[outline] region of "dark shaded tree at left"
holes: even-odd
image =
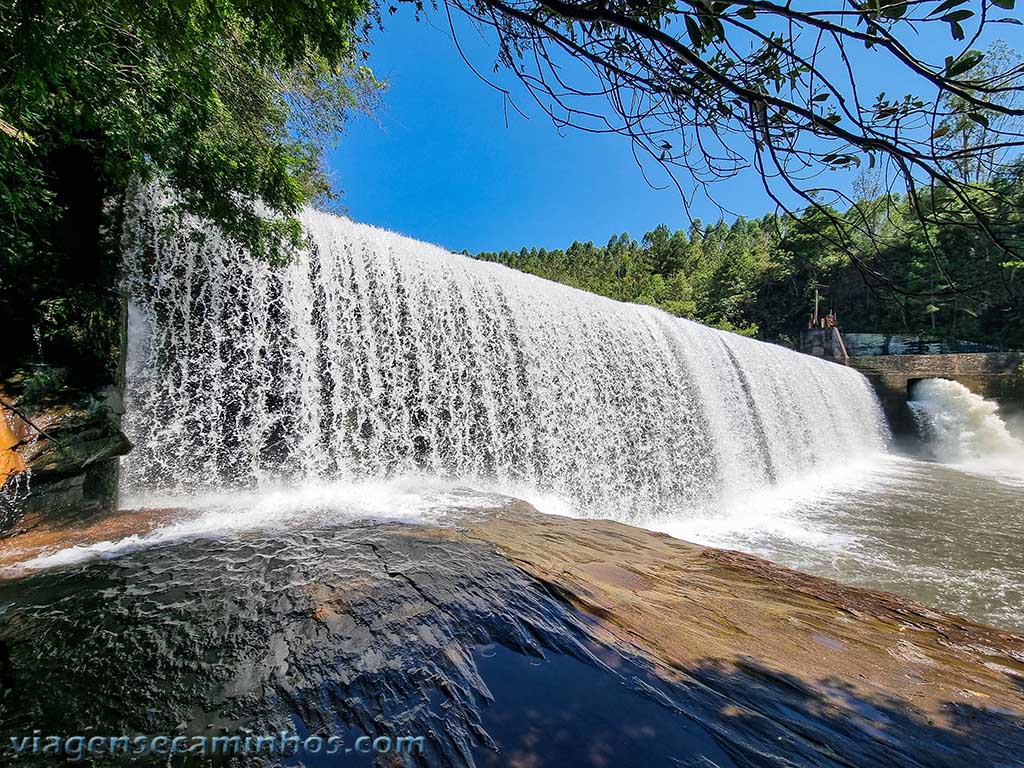
[[[0,5],[0,317],[7,341],[3,359],[10,364],[38,341],[45,355],[87,371],[98,361],[109,361],[117,337],[113,290],[118,215],[133,182],[158,177],[179,196],[182,209],[211,219],[228,235],[266,258],[281,258],[301,235],[295,215],[302,206],[332,193],[321,163],[321,153],[353,110],[369,107],[380,86],[362,62],[370,3],[365,0],[169,0],[17,0]]]

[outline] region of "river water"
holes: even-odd
[[[181,508],[182,517],[157,531],[47,555],[37,565],[57,565],[177,538],[230,535],[235,530],[302,527],[368,519],[447,522],[478,499],[493,507],[493,493],[525,499],[544,512],[619,520],[696,542],[747,551],[817,574],[894,592],[982,621],[1024,630],[1024,446],[994,405],[950,381],[921,382],[913,405],[926,436],[924,458],[901,457],[886,450],[888,429],[867,379],[851,369],[673,317],[650,307],[623,304],[326,214],[304,213],[310,247],[282,267],[262,263],[195,219],[167,221],[162,199],[153,192],[138,200],[137,230],[125,247],[130,306],[126,430],[135,447],[122,463],[122,504],[127,508]]]
[[[1014,463],[1018,442],[989,402],[954,389],[955,400],[925,405],[946,419],[947,431],[928,444],[933,455],[926,459],[881,452],[718,503],[715,507],[638,518],[632,523],[692,542],[745,551],[797,569],[845,582],[898,593],[927,605],[1003,628],[1024,629],[1024,465]],[[496,493],[524,498],[546,513],[580,516],[571,499],[525,487],[499,486],[418,476],[375,482],[335,482],[263,489],[247,493],[217,493],[193,496],[148,494],[125,497],[127,508],[180,507],[179,517],[151,532],[46,554],[31,563],[36,567],[62,567],[98,557],[109,558],[167,541],[229,537],[244,531],[272,529],[291,530],[368,520],[449,525],[473,509],[494,507]],[[980,421],[950,412],[965,404],[986,414]],[[960,440],[952,441],[949,424],[959,420]],[[949,445],[961,446],[958,453],[950,453]],[[989,429],[1006,435],[983,435]]]
[[[874,461],[841,468],[814,478],[806,484],[777,488],[713,516],[671,521],[650,521],[647,527],[695,542],[747,551],[804,571],[846,582],[894,592],[940,609],[1005,628],[1024,629],[1024,484],[1012,477],[901,456],[882,456]]]
[[[1002,627],[1024,630],[1024,444],[1000,413],[997,405],[948,380],[927,380],[914,385],[910,402],[922,435],[920,458],[885,453],[854,462],[835,461],[835,466],[792,483],[783,484],[726,505],[711,514],[682,520],[650,520],[648,526],[678,537],[715,546],[742,549],[790,566],[845,582],[896,592],[931,606]]]
[[[922,434],[921,459],[882,453],[865,460],[843,463],[793,483],[783,484],[726,505],[710,514],[681,520],[650,520],[647,526],[678,537],[715,546],[742,549],[808,572],[847,582],[900,593],[931,606],[1003,627],[1024,629],[1024,444],[1010,422],[1004,420],[995,402],[982,398],[952,380],[926,380],[915,385],[910,401]]]

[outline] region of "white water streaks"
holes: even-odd
[[[408,477],[378,481],[317,483],[296,487],[264,487],[258,490],[192,494],[188,496],[148,494],[130,496],[121,500],[126,508],[167,510],[166,517],[152,521],[140,519],[136,530],[120,538],[78,543],[58,549],[48,549],[10,568],[16,571],[68,566],[96,559],[109,559],[154,546],[198,539],[217,539],[224,536],[271,530],[329,528],[363,522],[446,525],[474,512],[499,509],[516,501],[508,496],[479,492],[449,481],[420,477]]]
[[[1024,483],[1024,442],[1013,435],[1001,416],[996,403],[972,392],[959,382],[942,379],[927,379],[914,384],[910,402],[934,459],[942,462]]]
[[[123,461],[124,494],[186,494],[374,480],[413,475],[454,479],[480,488],[516,488],[559,500],[576,514],[631,520],[699,511],[836,462],[878,453],[887,437],[881,412],[866,379],[851,369],[683,320],[650,307],[620,303],[321,212],[303,214],[310,245],[283,267],[269,266],[192,219],[168,227],[159,200],[140,198],[135,236],[126,249],[130,315],[126,430],[136,448]]]

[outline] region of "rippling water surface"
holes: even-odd
[[[1024,629],[1024,481],[1015,475],[886,455],[878,460],[844,467],[741,500],[710,516],[676,520],[650,520],[647,527],[707,545],[745,550],[783,564],[842,581],[896,592],[934,607],[1007,628]]]
[[[273,267],[245,253],[197,220],[169,221],[160,195],[143,195],[125,267],[130,304],[126,430],[136,447],[122,462],[123,507],[179,510],[161,528],[113,541],[85,542],[34,559],[32,567],[53,567],[186,539],[228,537],[250,529],[306,530],[370,519],[448,524],[499,494],[526,500],[547,513],[618,519],[696,542],[748,551],[819,575],[898,592],[928,604],[1003,626],[1024,628],[1024,474],[1024,447],[991,403],[950,381],[924,381],[915,397],[935,463],[884,454],[888,430],[867,379],[849,368],[685,321],[649,307],[620,303],[325,214],[304,213],[310,246],[285,266]]]
[[[737,499],[706,511],[636,520],[636,524],[692,542],[750,552],[782,564],[849,583],[896,592],[931,606],[1002,627],[1024,630],[1024,498],[1024,482],[1017,477],[891,455],[880,456]],[[45,553],[21,566],[34,569],[61,567],[98,558],[108,559],[169,542],[200,539],[227,540],[248,531],[303,531],[375,520],[413,524],[456,525],[467,513],[502,506],[502,494],[525,499],[545,513],[576,515],[570,500],[508,487],[489,488],[420,477],[409,477],[378,483],[337,483],[295,488],[277,488],[249,494],[128,498],[130,506],[177,508],[160,527],[115,540],[84,543]]]

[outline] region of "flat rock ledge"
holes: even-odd
[[[424,754],[378,757],[375,765],[536,766],[682,766],[689,768],[784,766],[1024,766],[1024,637],[940,613],[895,596],[811,577],[741,553],[710,549],[613,522],[549,517],[515,501],[458,516],[445,526],[363,524],[241,534],[161,544],[108,559],[43,571],[22,570],[17,563],[49,549],[135,533],[160,525],[165,513],[128,514],[59,530],[38,530],[0,542],[0,751],[17,733],[184,734],[292,731],[426,736]],[[230,762],[239,765],[335,765],[302,755]],[[18,756],[13,765],[35,765],[32,757]]]

